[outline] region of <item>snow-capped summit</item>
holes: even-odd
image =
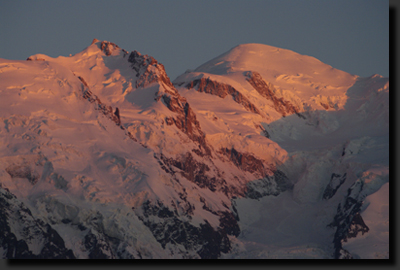
[[[162,64],[152,57],[136,51],[128,52],[112,42],[94,39],[90,45],[74,55],[53,58],[43,54],[36,54],[23,61],[0,59],[0,228],[0,251],[4,258],[306,258],[385,257],[388,253],[388,161],[389,80],[378,75],[362,78],[335,69],[314,58],[283,49],[260,44],[243,44],[180,76],[172,84]],[[381,221],[373,219],[378,215]]]
[[[322,90],[326,86],[337,87],[350,86],[354,81],[357,76],[335,69],[313,57],[299,54],[290,50],[275,47],[261,44],[243,44],[233,48],[227,52],[209,61],[195,69],[196,72],[201,72],[210,73],[218,75],[241,71],[256,71],[262,75],[264,79],[278,86],[293,84],[307,84],[312,89]]]
[[[301,71],[308,74],[313,68],[316,69],[318,67],[323,70],[331,67],[315,58],[297,53],[289,50],[262,44],[251,43],[249,44],[241,44],[218,56],[195,69],[195,71],[219,74],[240,70],[256,70],[261,73],[264,70],[275,70],[276,72],[295,73]],[[217,68],[218,66],[220,68],[218,73]]]
[[[307,110],[307,108],[318,109],[324,108],[339,109],[343,107],[347,99],[346,94],[347,89],[353,85],[358,77],[339,70],[335,69],[313,57],[298,54],[292,51],[262,44],[243,44],[233,48],[227,52],[205,63],[197,68],[191,73],[182,75],[185,78],[179,77],[174,81],[178,83],[183,80],[190,80],[189,76],[198,77],[199,73],[204,74],[217,80],[222,76],[225,80],[229,78],[241,83],[241,86],[248,89],[245,78],[242,76],[247,72],[255,72],[259,73],[264,81],[274,87],[273,91],[278,98],[283,98],[296,106],[301,111]]]

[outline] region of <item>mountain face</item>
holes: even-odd
[[[0,227],[0,250],[3,258],[204,258],[388,258],[389,122],[389,79],[378,75],[362,78],[335,69],[313,58],[282,49],[260,44],[240,45],[193,70],[183,74],[171,82],[162,64],[152,57],[135,51],[129,52],[110,42],[94,40],[90,46],[74,56],[53,58],[38,53],[23,61],[0,59]]]

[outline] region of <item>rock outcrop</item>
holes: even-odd
[[[120,48],[119,47],[119,46],[114,43],[106,41],[102,41],[99,45],[99,48],[107,55],[105,56],[110,56],[112,53],[114,51]],[[95,41],[96,40],[92,41],[95,42]]]
[[[183,246],[184,250],[181,251],[184,258],[216,259],[220,257],[221,253],[226,253],[230,251],[231,246],[228,235],[239,236],[240,230],[237,222],[232,213],[226,211],[224,212],[212,213],[219,216],[220,225],[214,229],[206,219],[199,226],[195,226],[177,214],[177,212],[169,209],[160,201],[153,203],[146,201],[142,206],[143,214],[138,217],[150,230],[156,239],[162,246],[165,249],[167,245],[176,244]],[[157,222],[152,221],[157,219]]]
[[[73,252],[65,247],[64,239],[47,223],[44,220],[35,218],[29,209],[11,193],[0,186],[0,248],[4,258],[11,259],[44,259],[48,258],[61,259],[75,259]]]
[[[89,88],[88,85],[84,79],[80,76],[78,76],[79,79],[82,83],[81,92],[82,90],[82,97],[95,105],[95,110],[97,110],[107,117],[123,130],[124,130],[126,135],[131,139],[137,142],[137,139],[128,131],[125,128],[121,123],[121,121],[118,107],[114,113],[112,107],[105,104],[95,95],[92,92]]]
[[[163,65],[157,62],[153,57],[146,55],[141,54],[135,50],[129,54],[128,60],[131,64],[132,69],[136,72],[136,77],[138,78],[136,82],[136,88],[142,87],[143,88],[151,84],[156,82],[165,85],[166,90],[170,89],[173,91],[174,88],[169,78],[166,73]]]
[[[347,259],[352,258],[351,254],[343,248],[342,243],[346,241],[349,238],[356,237],[359,232],[363,234],[369,231],[369,229],[364,222],[360,214],[363,203],[364,198],[361,194],[362,190],[363,192],[364,185],[363,181],[357,180],[348,190],[347,194],[341,204],[340,202],[337,208],[337,213],[334,218],[333,222],[328,225],[330,227],[336,228],[333,242],[334,246],[334,258],[339,259]]]
[[[241,93],[233,87],[227,84],[222,83],[212,80],[209,78],[204,78],[195,80],[187,84],[186,86],[189,90],[195,88],[197,91],[215,95],[221,98],[225,98],[228,95],[232,97],[235,102],[243,106],[248,111],[262,115],[258,108],[253,104]]]
[[[332,173],[330,181],[324,192],[323,197],[323,199],[327,199],[326,200],[331,198],[335,195],[337,191],[344,182],[345,182],[347,173],[345,173],[342,175],[334,173]]]
[[[198,151],[204,154],[209,155],[211,152],[205,141],[205,135],[202,131],[199,123],[196,118],[196,116],[186,99],[180,95],[171,82],[165,71],[164,66],[156,61],[153,57],[147,55],[143,55],[136,51],[133,51],[129,56],[128,60],[131,64],[132,69],[136,72],[137,81],[136,82],[136,88],[144,88],[154,83],[158,83],[161,88],[156,94],[154,98],[157,101],[162,101],[169,110],[176,113],[176,117],[166,117],[165,122],[169,125],[175,125],[180,130],[187,135],[190,139],[198,144],[200,150]]]
[[[273,91],[274,87],[273,85],[266,82],[261,76],[258,72],[253,71],[249,71],[244,73],[246,79],[259,94],[268,100],[272,101],[274,109],[278,112],[284,117],[292,114],[296,114],[300,117],[304,118],[304,116],[300,114],[300,110],[289,101],[276,97]]]

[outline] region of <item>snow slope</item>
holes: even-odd
[[[4,233],[0,236],[3,258],[19,257],[134,258],[344,258],[388,258],[388,178],[389,80],[378,75],[362,78],[337,70],[311,57],[262,44],[246,44],[238,46],[194,70],[181,75],[172,84],[162,65],[150,56],[123,50],[113,43],[94,39],[90,46],[74,56],[53,58],[42,54],[33,55],[26,61],[0,60],[0,184]],[[57,245],[57,254],[46,253],[48,245]],[[45,226],[54,237],[38,233]],[[32,218],[41,221],[42,227],[29,223]]]
[[[358,77],[333,68],[312,57],[298,54],[292,51],[262,44],[243,44],[233,48],[229,51],[209,61],[197,68],[191,73],[182,76],[194,76],[198,73],[205,73],[209,76],[213,75],[222,76],[226,79],[232,79],[241,85],[244,89],[249,89],[248,84],[243,79],[243,73],[249,71],[256,71],[262,76],[264,80],[274,86],[274,92],[278,97],[282,97],[291,101],[303,111],[310,107],[310,109],[321,109],[326,105],[333,108],[343,108],[347,99],[345,93],[348,88],[353,85]],[[182,80],[182,77],[178,77],[175,82]]]
[[[381,220],[367,221],[371,216],[366,209],[384,209],[388,205],[389,145],[389,80],[378,75],[362,78],[337,70],[312,57],[301,55],[291,51],[260,44],[242,44],[195,69],[180,76],[174,82],[178,89],[193,105],[193,109],[205,118],[199,117],[201,124],[207,128],[207,137],[218,137],[237,136],[240,142],[266,136],[288,152],[288,156],[279,167],[294,184],[293,189],[277,197],[267,196],[257,201],[242,198],[234,201],[241,219],[239,223],[242,232],[238,239],[244,242],[244,251],[240,251],[234,256],[245,257],[280,258],[329,257],[329,247],[336,229],[322,225],[332,223],[338,205],[355,182],[368,182],[363,177],[363,173],[379,179],[373,191],[365,191],[364,197],[372,194],[359,212],[367,225],[377,223],[368,233],[355,239],[369,235],[371,240],[358,245],[344,243],[344,247],[357,258],[388,258],[388,237],[377,236],[388,232],[388,213],[376,215],[383,215]],[[191,85],[202,77],[224,84],[232,85],[266,115],[253,113],[231,98],[215,99],[215,92]],[[274,99],[255,90],[254,86],[249,83],[248,74],[258,72],[278,101],[281,97],[291,103],[298,109],[290,115],[284,115],[271,103]],[[379,200],[373,193],[383,186]],[[334,196],[330,197],[327,186],[334,190]],[[379,246],[379,252],[371,246]]]

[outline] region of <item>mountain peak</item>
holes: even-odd
[[[216,74],[224,74],[239,71],[255,70],[261,73],[269,73],[264,71],[274,71],[281,74],[290,72],[294,74],[301,73],[312,72],[317,69],[320,70],[321,68],[326,69],[331,67],[323,63],[316,58],[300,54],[293,51],[276,47],[263,44],[251,43],[247,44],[242,44],[235,47],[215,58],[207,62],[196,69],[199,72],[206,72]]]
[[[119,258],[123,259],[142,258],[311,258],[366,257],[352,243],[361,243],[372,256],[389,254],[389,237],[381,241],[380,234],[388,236],[389,144],[389,79],[376,76],[359,79],[310,57],[267,45],[251,43],[239,45],[201,66],[195,71],[182,74],[172,85],[163,65],[151,56],[134,51],[128,52],[111,42],[93,39],[92,44],[73,56],[55,58],[40,54],[32,56],[26,61],[0,59],[0,208],[0,247],[2,258]],[[356,236],[368,232],[369,240]]]
[[[194,72],[201,73],[205,73],[217,75],[227,75],[231,77],[235,74],[243,74],[243,72],[254,71],[260,74],[263,79],[275,85],[276,88],[291,91],[295,89],[299,93],[304,93],[309,98],[320,93],[326,89],[335,90],[335,95],[343,95],[345,90],[355,82],[357,76],[348,73],[334,68],[331,66],[322,62],[314,57],[300,54],[290,50],[262,44],[252,43],[239,45],[196,68]],[[332,95],[332,91],[328,94]]]
[[[278,49],[278,50],[282,48],[275,47],[270,45],[258,43],[242,43],[244,44],[240,44],[232,48],[231,50],[257,50],[262,50],[264,51],[269,49],[274,50]],[[284,50],[283,48],[282,50]]]
[[[94,44],[96,44],[100,50],[104,52],[107,56],[110,56],[113,52],[118,50],[120,49],[119,46],[114,43],[107,41],[100,41],[96,39],[95,38],[92,42],[92,46]]]

